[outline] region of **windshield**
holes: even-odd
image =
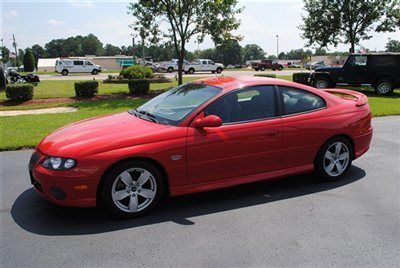
[[[143,112],[154,117],[158,122],[173,125],[177,125],[188,115],[195,109],[220,92],[222,89],[217,87],[205,85],[204,84],[188,83],[177,87],[157,96],[138,108],[137,111],[143,113]]]

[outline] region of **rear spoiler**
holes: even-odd
[[[367,96],[362,93],[355,91],[343,89],[324,89],[324,91],[333,94],[342,95],[343,97],[355,100],[356,102],[356,106],[362,106],[367,104],[368,103],[368,99]]]

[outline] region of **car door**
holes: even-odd
[[[366,55],[350,55],[346,63],[343,68],[343,77],[344,83],[352,84],[356,84],[367,83],[368,77],[367,72],[368,56]],[[338,81],[343,82],[339,78]]]
[[[217,115],[222,119],[222,126],[213,128],[188,128],[187,153],[188,179],[192,184],[237,177],[277,170],[281,169],[282,127],[282,120],[278,115],[276,101],[276,94],[274,86],[256,86],[234,91],[221,97],[206,108],[200,116]]]
[[[73,65],[74,65],[71,72],[84,72],[84,61],[80,60],[75,60],[74,62],[73,60]]]
[[[207,71],[209,69],[207,60],[202,60],[201,62],[201,66],[200,70],[203,71]]]
[[[326,114],[326,103],[324,99],[308,91],[293,87],[279,86],[279,94],[281,99],[282,107],[283,141],[283,168],[287,169],[305,166],[313,164],[316,153],[319,149],[329,131],[327,126],[321,124],[321,118]],[[327,120],[322,122],[329,122]]]

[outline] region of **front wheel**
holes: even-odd
[[[91,74],[92,72],[92,75],[97,75],[99,71],[97,69],[93,69],[95,70],[92,70]]]
[[[379,80],[378,80],[376,84],[374,85],[374,89],[378,95],[390,95],[393,91],[394,87],[392,82],[390,79],[384,78]]]
[[[164,191],[164,178],[161,172],[154,166],[148,162],[140,161],[127,161],[122,163],[109,172],[104,178],[104,180],[100,187],[100,192],[101,204],[110,212],[115,216],[127,218],[140,216],[149,212],[159,203]]]
[[[283,70],[283,67],[281,66],[279,66],[278,70],[281,71]]]
[[[260,69],[261,71],[265,71],[265,67],[263,65]]]
[[[321,78],[317,78],[314,82],[314,87],[320,89],[324,89],[329,87],[330,83],[328,79],[324,77],[319,77]]]
[[[216,72],[219,74],[222,72],[222,68],[217,68]]]
[[[353,151],[352,146],[346,138],[342,137],[337,137],[332,139],[325,143],[318,153],[315,163],[315,170],[318,175],[320,179],[327,181],[333,181],[338,180],[344,177],[348,172],[350,168],[352,161],[352,153]]]

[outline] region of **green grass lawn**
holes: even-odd
[[[75,102],[69,98],[74,96],[73,81],[43,81],[35,90],[34,98],[38,98],[42,99],[60,97],[68,98],[61,102],[51,103],[11,106],[0,106],[0,110],[32,109],[65,106],[71,106],[80,109],[76,112],[61,114],[33,115],[28,115],[8,117],[0,117],[0,150],[14,150],[24,148],[33,148],[45,136],[56,129],[72,122],[101,115],[122,112],[139,106],[148,100],[146,99],[122,99],[95,101],[85,101]],[[368,96],[370,105],[374,116],[379,116],[400,114],[400,90],[396,90],[392,96],[385,97],[377,96],[370,88],[366,88],[359,91]],[[126,93],[128,89],[126,84],[104,84],[100,84],[99,94],[111,94]],[[170,83],[152,84],[150,89],[155,90],[175,86],[176,82]],[[197,77],[193,78],[184,77],[185,82],[198,79]],[[277,76],[282,79],[291,80],[291,76]],[[0,99],[5,99],[5,94],[1,91]]]

